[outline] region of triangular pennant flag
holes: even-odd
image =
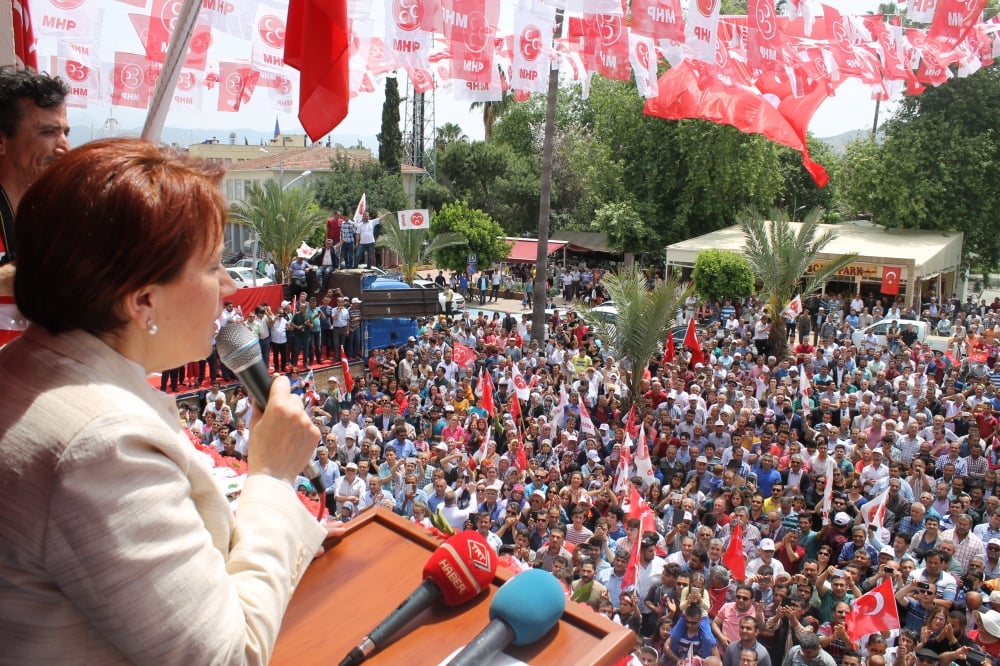
[[[691,350],[691,361],[692,365],[705,364],[705,359],[697,334],[693,317],[689,322],[687,330],[684,339],[684,344]]]
[[[743,582],[746,578],[746,553],[744,552],[742,523],[737,519],[731,522],[731,532],[729,544],[723,556],[722,561],[724,565],[730,571],[732,579]]]
[[[638,475],[642,480],[644,488],[648,487],[655,478],[649,451],[645,432],[645,428],[641,425],[635,456],[635,463]]]
[[[345,382],[345,387],[348,393],[353,392],[354,382],[353,377],[352,377],[348,360],[343,345],[340,350],[341,366]]]
[[[663,364],[671,363],[675,360],[676,352],[674,339],[672,333],[668,333],[667,339],[665,345],[663,360]]]

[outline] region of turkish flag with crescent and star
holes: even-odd
[[[886,577],[880,584],[854,601],[853,608],[848,614],[846,621],[846,630],[851,640],[857,642],[867,635],[878,632],[887,631],[900,628],[900,621],[891,579]]]
[[[895,266],[884,266],[882,274],[881,293],[891,295],[898,295],[900,289],[901,267]]]
[[[459,366],[467,370],[471,369],[474,365],[476,360],[476,353],[472,348],[457,342],[453,342],[453,359]]]
[[[529,387],[516,363],[511,365],[512,373],[512,377],[516,395],[519,400],[529,401],[530,397],[530,387]]]

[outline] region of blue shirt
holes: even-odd
[[[704,659],[712,656],[712,650],[717,644],[717,640],[714,636],[708,618],[702,618],[699,623],[698,631],[695,637],[689,636],[686,621],[682,620],[677,622],[671,630],[670,635],[670,650],[681,659],[685,658],[693,645],[693,654]]]
[[[781,483],[781,475],[776,469],[765,470],[761,469],[759,465],[755,465],[754,472],[757,476],[757,487],[762,497],[767,498],[771,497],[771,489],[774,483]]]

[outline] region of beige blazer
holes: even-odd
[[[247,479],[236,516],[211,478],[209,465],[185,437],[173,400],[149,386],[142,369],[87,333],[75,332],[54,337],[35,325],[0,353],[0,664],[177,664],[182,665],[267,663],[290,597],[326,532],[300,503],[290,485],[260,474]]]

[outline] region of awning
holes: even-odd
[[[532,263],[537,261],[537,240],[530,240],[516,239],[506,261],[523,262]],[[547,246],[549,256],[563,249],[567,243],[553,240],[549,240]]]

